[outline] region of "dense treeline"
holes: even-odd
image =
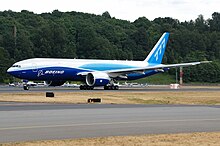
[[[180,22],[176,19],[168,18],[157,18],[151,21],[144,17],[139,18],[133,22],[111,18],[110,14],[106,12],[99,16],[91,14],[72,12],[61,12],[56,10],[51,13],[34,14],[28,11],[24,10],[18,13],[11,11],[0,12],[0,71],[0,83],[11,77],[5,74],[7,68],[13,63],[17,61],[29,58],[36,57],[74,58],[83,58],[129,60],[144,60],[147,55],[164,31],[167,31],[171,33],[166,52],[162,63],[174,63],[209,60],[213,61],[213,63],[184,69],[184,77],[185,81],[214,82],[220,82],[220,13],[214,12],[211,19],[205,20],[201,14],[197,19],[186,22]],[[169,74],[174,74],[172,69]]]

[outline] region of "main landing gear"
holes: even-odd
[[[119,86],[117,85],[106,85],[105,87],[104,85],[104,90],[118,90],[119,88]],[[82,85],[80,85],[80,90],[93,90],[94,88],[94,86]]]
[[[93,90],[94,88],[94,86],[82,85],[80,85],[80,90]]]
[[[117,85],[111,85],[107,86],[108,85],[104,86],[104,90],[118,90],[119,88],[119,86]]]
[[[118,90],[119,88],[118,84],[114,83],[117,81],[113,79],[112,79],[109,84],[108,84],[104,86],[104,90]]]
[[[110,83],[104,86],[104,90],[118,90],[119,88],[118,84],[113,83],[115,82],[115,80],[111,80]],[[90,86],[85,84],[81,85],[80,85],[79,89],[80,87],[80,90],[93,90],[94,88],[94,86]]]

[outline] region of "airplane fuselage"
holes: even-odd
[[[108,60],[103,60],[81,59],[64,59],[36,58],[32,58],[34,59],[29,59],[17,62],[12,67],[8,69],[8,72],[12,75],[18,78],[30,80],[41,80],[45,81],[56,80],[64,80],[81,81],[85,80],[83,76],[79,76],[78,73],[87,72],[99,72],[99,71],[103,72],[113,70],[124,69],[139,68],[149,66],[149,64],[147,64],[142,61],[130,61]],[[127,76],[126,80],[133,80],[145,77],[159,72],[154,70],[149,70],[144,72],[144,74],[136,73],[131,73],[127,74]],[[121,77],[117,78],[122,80],[126,78],[119,78]]]

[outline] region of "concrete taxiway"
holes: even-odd
[[[0,105],[0,143],[8,142],[23,141],[58,139],[62,139],[92,137],[114,136],[125,135],[155,134],[166,133],[199,132],[203,132],[220,131],[220,106],[203,106],[181,105],[122,105],[100,104],[51,104],[29,103],[23,103],[1,102]]]

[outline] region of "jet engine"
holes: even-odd
[[[45,81],[48,86],[59,86],[63,85],[66,81],[60,80],[54,80],[52,81]]]
[[[111,80],[109,76],[108,75],[108,74],[101,72],[90,72],[92,73],[88,73],[86,77],[86,84],[89,86],[103,86],[107,85],[110,81]]]

